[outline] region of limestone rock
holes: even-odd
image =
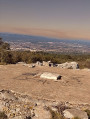
[[[0,99],[3,99],[1,98],[11,100],[16,100],[17,99],[14,95],[13,93],[12,93],[8,90],[1,90],[0,93]]]
[[[36,62],[36,66],[43,66],[43,63],[42,63],[38,61]]]
[[[51,117],[51,115],[49,111],[45,109],[41,106],[38,106],[37,109],[36,107],[34,111],[35,115],[32,119],[50,119]]]
[[[17,64],[22,64],[23,65],[27,63],[23,62],[17,62]]]
[[[0,111],[2,112],[4,107],[3,102],[0,102]]]
[[[24,119],[20,116],[17,116],[12,119]]]
[[[50,61],[45,62],[47,61],[43,61],[43,66],[46,66],[53,67],[54,64]]]
[[[40,78],[48,79],[59,80],[61,79],[61,76],[58,74],[54,73],[44,72],[45,73],[41,74]]]
[[[70,69],[78,69],[79,67],[78,63],[76,62],[65,62],[67,63],[58,64],[57,67]]]
[[[71,119],[75,117],[78,117],[82,119],[88,119],[87,113],[83,111],[76,109],[67,109],[63,111],[65,119],[66,118],[67,118]]]
[[[48,111],[48,107],[50,107],[50,109],[56,112],[58,112],[58,109],[62,109],[62,106],[66,106],[66,104],[67,104],[67,107],[71,107],[71,105],[73,109],[68,109],[64,110],[62,114],[67,118],[68,117],[70,119],[77,116],[82,119],[88,119],[86,112],[79,110],[76,109],[77,107],[81,109],[82,109],[82,107],[86,106],[86,107],[90,106],[86,104],[85,105],[83,104],[77,104],[75,107],[75,105],[68,102],[67,103],[66,102],[60,102],[60,103],[56,101],[53,101],[45,99],[32,98],[32,97],[28,95],[24,95],[10,90],[1,90],[0,93],[0,111],[2,112],[4,111],[8,118],[9,119],[49,119],[51,118],[51,114],[49,110]],[[85,108],[88,109],[90,108]]]
[[[34,68],[35,66],[35,64],[29,64],[29,66],[27,67]]]

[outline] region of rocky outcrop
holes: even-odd
[[[78,63],[76,62],[65,62],[67,63],[57,64],[57,67],[70,69],[78,69],[79,67]]]
[[[58,102],[45,99],[39,99],[33,98],[27,95],[20,94],[13,91],[5,90],[1,90],[0,93],[0,112],[4,112],[6,114],[9,119],[50,119],[51,117],[51,115],[50,110],[51,110],[58,113],[62,114],[64,117],[72,119],[70,118],[72,118],[76,116],[77,116],[82,119],[88,119],[86,112],[82,111],[81,112],[82,108],[90,109],[90,105],[86,104],[85,105],[83,104],[72,104],[68,102]],[[76,109],[77,108],[79,109]]]
[[[55,64],[50,61],[44,61],[42,62],[38,61],[35,63],[27,64],[23,62],[18,62],[18,64],[20,64],[24,66],[26,66],[32,68],[36,67],[37,66],[42,66],[53,67],[57,67],[69,69],[78,69],[79,67],[78,63],[76,62],[67,62],[60,64]]]
[[[9,119],[47,119],[51,117],[49,116],[51,116],[49,111],[44,108],[44,106],[41,106],[36,103],[38,101],[33,101],[32,98],[31,98],[28,96],[19,94],[12,91],[6,90],[1,90],[0,93],[0,112],[5,112],[5,113]]]

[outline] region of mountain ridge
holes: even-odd
[[[88,40],[84,40],[78,39],[74,40],[76,39],[66,39],[60,38],[62,39],[52,38],[41,36],[28,35],[22,34],[10,33],[0,32],[0,37],[2,37],[4,41],[10,42],[8,41],[17,42],[15,41],[21,42],[19,41],[26,42],[30,42],[34,43],[41,42],[60,42],[73,43],[77,43],[86,45],[90,45],[90,41]]]

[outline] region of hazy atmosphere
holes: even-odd
[[[68,38],[73,39],[71,38],[78,39],[89,39],[90,41],[90,0],[0,0],[0,32],[18,33],[23,34],[36,35],[49,37],[60,38]]]
[[[90,0],[0,0],[0,119],[90,119]]]

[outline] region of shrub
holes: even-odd
[[[3,112],[0,112],[0,119],[8,119],[7,115]]]
[[[52,110],[51,109],[50,107],[49,110],[51,114],[51,119],[65,119],[60,113]]]

